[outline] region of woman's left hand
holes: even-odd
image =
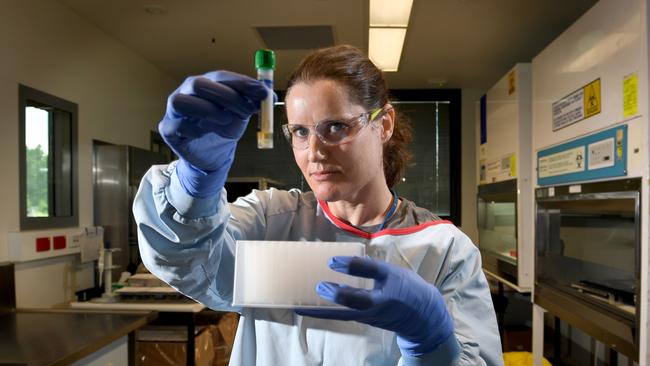
[[[323,299],[351,308],[338,310],[302,309],[295,310],[299,315],[338,320],[352,320],[395,332],[398,345],[403,354],[416,357],[432,352],[453,335],[453,324],[443,299],[437,288],[412,271],[381,261],[369,258],[338,256],[330,259],[329,267],[336,271],[355,276],[374,279],[374,289],[368,290],[350,287],[328,282],[320,282],[315,290]]]

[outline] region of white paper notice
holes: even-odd
[[[550,155],[538,158],[538,162],[539,178],[542,178],[555,176],[584,171],[585,169],[584,159],[585,155],[585,146],[578,147],[563,151]]]
[[[562,128],[584,119],[584,104],[583,106],[584,94],[583,89],[582,88],[552,104],[553,131],[555,131]]]
[[[614,150],[615,146],[614,138],[613,137],[588,145],[589,158],[588,169],[590,170],[597,169],[614,166],[615,162],[614,156],[615,152]]]

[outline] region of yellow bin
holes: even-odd
[[[533,358],[532,353],[528,352],[505,352],[504,355],[504,366],[533,366]],[[543,357],[543,366],[553,366],[550,362]]]

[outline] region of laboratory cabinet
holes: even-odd
[[[478,245],[481,252],[484,270],[487,275],[520,292],[529,292],[532,287],[533,275],[532,201],[531,162],[531,65],[527,63],[518,63],[482,97],[479,103],[477,143],[479,181],[477,203],[477,219],[479,235]]]
[[[535,275],[533,293],[533,352],[537,362],[541,359],[543,344],[543,319],[546,312],[579,329],[607,347],[642,365],[650,363],[648,324],[648,226],[648,167],[650,163],[648,141],[648,0],[601,0],[532,60],[532,163],[530,172],[534,182],[534,209]]]
[[[95,225],[103,227],[105,244],[107,248],[117,249],[113,254],[113,262],[116,266],[113,273],[114,278],[119,278],[120,273],[124,271],[129,267],[133,272],[140,261],[137,228],[132,211],[133,202],[141,180],[145,174],[152,165],[166,163],[168,158],[163,154],[150,151],[131,146],[100,143],[96,141],[93,146],[94,154],[93,172],[94,176],[93,187],[94,219]]]

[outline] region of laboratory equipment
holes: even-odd
[[[103,282],[104,291],[101,297],[92,299],[93,302],[98,302],[102,303],[109,302],[115,302],[119,300],[112,288],[113,284],[113,271],[121,267],[113,264],[113,253],[121,251],[121,248],[103,248],[98,265],[99,273],[99,280],[100,286]]]
[[[533,318],[533,354],[540,360],[543,347],[544,315],[546,311],[586,333],[595,340],[643,365],[649,364],[648,301],[647,281],[650,275],[648,263],[648,216],[644,209],[648,207],[649,152],[648,135],[648,4],[646,0],[601,0],[533,59],[533,166],[531,171],[536,180],[536,219],[535,224],[536,252]]]
[[[532,116],[531,105],[531,65],[527,63],[518,63],[495,84],[480,101],[478,156],[479,180],[477,206],[479,237],[478,246],[481,252],[483,266],[485,273],[519,292],[530,292],[533,282],[534,237],[532,233],[533,219],[533,207],[531,171],[532,152],[530,148]]]
[[[136,266],[140,262],[137,237],[137,229],[131,208],[142,177],[151,165],[166,163],[164,155],[131,146],[122,145],[100,144],[95,141],[93,170],[94,174],[93,190],[94,218],[95,225],[104,227],[103,241],[110,243],[110,248],[121,248],[120,252],[114,253],[113,263],[116,267],[112,274],[117,278],[121,272],[125,271],[128,265]]]
[[[494,277],[516,289],[518,288],[518,262],[520,255],[532,257],[532,253],[521,253],[517,248],[518,221],[517,198],[517,179],[507,181],[478,186],[477,210],[479,235],[479,248],[482,255],[484,271]]]
[[[273,148],[273,130],[274,126],[273,113],[274,100],[273,85],[273,77],[275,66],[275,55],[272,50],[264,49],[256,51],[255,58],[255,66],[257,70],[257,76],[258,80],[262,81],[268,89],[268,93],[266,97],[261,103],[261,108],[259,114],[257,140],[259,149],[269,149]]]
[[[328,266],[329,259],[337,255],[361,257],[365,255],[365,247],[362,243],[346,242],[271,241],[236,241],[236,248],[233,306],[243,307],[290,308],[300,307],[305,308],[340,308],[339,305],[326,301],[317,295],[316,287],[319,282],[325,281],[343,284],[359,288],[367,288],[368,279],[349,276],[331,270]]]
[[[640,286],[640,245],[641,239],[640,210],[641,182],[639,178],[538,188],[536,192],[537,199],[536,232],[537,245],[535,302],[565,320],[593,334],[597,334],[603,342],[616,345],[616,350],[636,359],[637,319]]]
[[[14,264],[10,262],[0,262],[0,314],[12,311],[16,306],[15,276],[14,273]]]
[[[119,288],[114,291],[119,297],[120,302],[141,303],[152,302],[154,301],[162,304],[189,303],[194,301],[186,297],[158,278],[150,273],[138,273],[131,276],[125,281],[124,286]]]

